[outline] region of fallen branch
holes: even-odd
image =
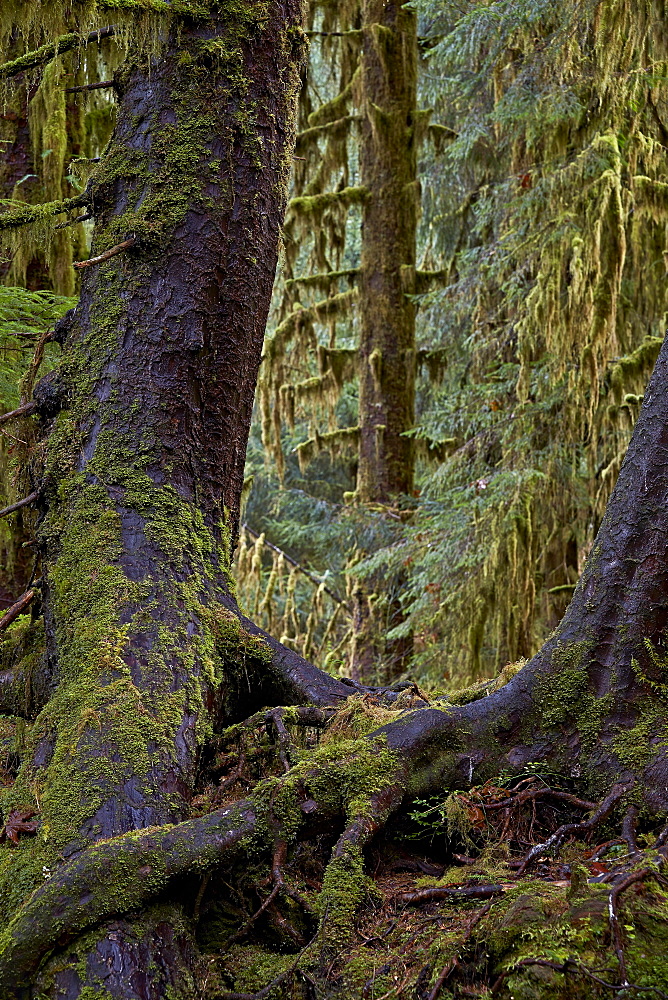
[[[503,886],[499,884],[480,885],[461,887],[430,887],[419,889],[409,892],[401,893],[394,897],[394,901],[406,905],[421,905],[425,903],[449,900],[490,899],[503,894],[505,890]]]
[[[443,986],[459,965],[459,955],[457,955],[446,965],[435,982],[434,986],[427,999],[428,1000],[437,1000]],[[472,919],[469,923],[465,934],[459,946],[460,954],[464,945],[468,943],[474,929],[477,925],[487,914],[490,910],[493,904],[492,898]]]
[[[631,786],[627,783],[621,784],[614,785],[610,793],[604,800],[590,819],[583,822],[563,825],[546,841],[535,846],[529,851],[517,872],[517,878],[521,877],[529,866],[539,857],[551,850],[558,849],[567,836],[576,833],[583,833],[590,832],[600,822],[605,820],[619,800],[629,791]]]
[[[23,404],[14,410],[8,412],[0,416],[0,425],[8,422],[14,419],[25,416],[29,416],[35,413],[37,409],[37,404],[34,400]]]
[[[81,269],[104,262],[105,261],[134,245],[137,241],[135,236],[123,242],[95,257],[87,260],[73,263],[73,267],[77,269]]]
[[[25,498],[1,510],[0,511],[0,518],[4,517],[32,503],[40,496],[39,491],[35,491]]]
[[[21,614],[22,614],[32,601],[35,595],[35,589],[30,589],[23,594],[5,613],[0,619],[0,632],[6,628]]]
[[[482,808],[486,810],[493,810],[508,806],[518,806],[530,801],[534,801],[539,798],[551,798],[568,803],[576,808],[587,810],[596,809],[596,803],[581,799],[570,793],[544,788],[522,792],[517,795],[498,802],[486,803],[481,803]]]

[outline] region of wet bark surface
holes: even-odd
[[[161,54],[148,68],[146,51],[130,55],[115,79],[120,109],[115,134],[89,187],[96,224],[91,257],[131,239],[131,250],[84,270],[81,300],[58,334],[64,341],[59,413],[45,420],[50,435],[42,490],[40,538],[45,568],[43,587],[51,697],[34,726],[34,737],[15,789],[26,801],[38,787],[42,828],[51,832],[37,850],[67,863],[94,841],[185,819],[195,787],[201,742],[213,725],[235,713],[234,696],[252,708],[259,693],[225,681],[224,655],[243,636],[264,663],[272,655],[240,625],[228,575],[229,554],[236,535],[247,438],[286,197],[294,132],[294,108],[304,47],[300,0],[225,10],[208,22],[176,24]],[[196,975],[196,949],[181,907],[172,905],[139,923],[120,921],[49,966],[35,987],[41,995],[72,998],[102,982],[113,997],[160,998],[171,988],[185,996]],[[18,884],[27,879],[17,855]],[[5,882],[5,899],[18,891]]]

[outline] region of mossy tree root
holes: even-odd
[[[73,861],[62,866],[36,891],[18,914],[0,934],[0,996],[5,1000],[15,997],[18,988],[29,984],[43,957],[56,946],[62,947],[85,931],[100,924],[108,917],[121,915],[141,907],[164,890],[178,877],[193,871],[201,874],[221,863],[222,858],[253,832],[257,819],[251,802],[244,802],[177,825],[131,832],[107,841],[98,841]]]

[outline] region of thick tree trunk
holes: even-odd
[[[415,305],[409,296],[415,293],[416,239],[419,192],[417,172],[417,15],[398,0],[363,0],[364,49],[361,62],[362,122],[360,154],[360,179],[368,194],[363,206],[361,263],[359,279],[360,322],[359,371],[360,390],[359,411],[360,437],[357,490],[361,501],[387,505],[413,491],[414,459],[412,440],[405,434],[413,428],[416,367],[415,336]],[[403,672],[412,649],[412,640],[386,644],[379,632],[380,621],[366,588],[358,587],[355,596],[355,629],[354,674],[370,678],[382,657],[386,662],[389,679]],[[385,628],[399,623],[400,608],[390,601]]]
[[[283,649],[274,655],[257,630],[247,631],[237,612],[228,575],[229,553],[236,536],[247,437],[291,165],[295,103],[304,48],[301,0],[278,0],[269,4],[225,4],[211,23],[179,24],[148,72],[146,52],[129,59],[118,74],[119,123],[92,187],[96,225],[93,255],[134,239],[131,249],[85,271],[80,303],[64,325],[65,352],[57,383],[62,409],[51,427],[42,494],[41,538],[51,698],[32,729],[25,760],[5,807],[38,809],[41,833],[27,852],[7,849],[0,892],[5,921],[63,860],[75,857],[93,841],[185,819],[195,786],[200,748],[215,724],[281,693],[330,701],[348,692]],[[40,995],[72,998],[104,984],[108,996],[139,999],[194,995],[197,952],[182,908],[171,905],[135,924],[123,921],[99,932],[48,967],[39,980]],[[248,677],[257,662],[265,663],[265,685],[250,685]],[[53,379],[47,403],[53,411]]]

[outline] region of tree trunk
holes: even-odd
[[[63,859],[73,859],[94,841],[185,819],[195,786],[200,749],[216,724],[312,677],[321,685],[319,673],[286,651],[276,656],[276,680],[251,688],[246,677],[252,663],[272,661],[272,651],[259,634],[247,631],[236,610],[227,568],[237,529],[247,436],[290,171],[299,65],[304,53],[301,0],[285,0],[267,5],[231,5],[205,25],[180,24],[172,30],[162,56],[147,69],[145,52],[127,60],[115,80],[120,98],[118,125],[92,186],[96,226],[93,256],[133,239],[131,250],[85,270],[81,301],[61,328],[66,348],[55,388],[53,378],[36,393],[53,416],[55,394],[63,407],[51,426],[40,506],[50,699],[35,723],[21,770],[4,807],[38,809],[41,832],[29,852],[8,851],[2,879],[2,903],[6,919]],[[104,983],[110,997],[194,996],[197,954],[183,907],[170,904],[135,923],[122,920],[98,932],[47,968],[38,981],[41,995],[73,998]],[[324,700],[347,695],[345,686],[325,681]]]
[[[415,305],[409,296],[415,293],[416,240],[419,193],[417,174],[417,15],[397,0],[363,0],[364,49],[361,62],[362,122],[360,154],[360,179],[368,194],[363,207],[360,289],[359,404],[360,441],[357,489],[361,501],[387,505],[413,491],[414,459],[413,441],[405,434],[413,428],[416,369],[415,332]],[[355,596],[355,631],[354,674],[369,678],[379,660],[379,645],[389,679],[403,672],[412,651],[412,639],[385,644],[381,633],[401,621],[399,604],[390,601],[384,630],[365,587],[358,587]],[[374,581],[373,587],[382,592],[382,581]]]

